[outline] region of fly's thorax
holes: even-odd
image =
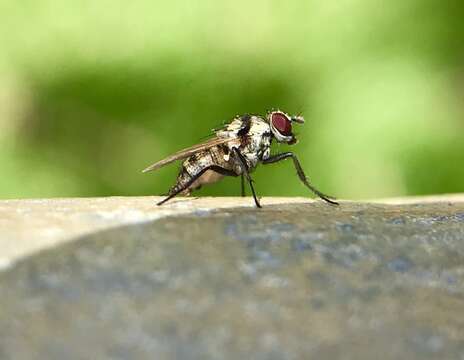
[[[261,160],[269,156],[272,136],[271,128],[267,120],[259,116],[253,115],[245,115],[247,116],[238,117],[231,121],[226,128],[217,132],[217,136],[227,138],[236,138],[237,142],[231,142],[226,145],[229,149],[231,155],[233,152],[236,147],[244,157],[250,170],[253,170]],[[240,164],[235,164],[234,160],[234,171],[237,173],[241,173]],[[232,157],[225,154],[225,160],[227,161]]]
[[[225,128],[216,132],[216,136],[223,138],[230,138],[237,137],[240,130],[243,126],[243,122],[241,118],[236,118],[230,122]]]
[[[249,135],[251,140],[250,142],[252,146],[254,151],[264,151],[269,148],[271,144],[272,134],[270,126],[263,118],[258,118],[253,121],[249,131]]]
[[[255,168],[260,161],[267,156],[269,156],[272,136],[271,130],[269,125],[264,119],[257,117],[252,117],[251,122],[250,130],[249,130],[246,143],[243,146],[241,150],[248,163],[248,164],[251,169]]]
[[[271,134],[271,129],[269,123],[264,119],[258,116],[252,116],[251,119],[251,125],[248,134],[252,136],[259,136],[263,137],[267,134]]]
[[[237,137],[243,135],[251,135],[255,134],[258,135],[271,131],[270,126],[268,122],[263,118],[259,116],[253,115],[245,115],[247,116],[238,117],[234,118],[225,128],[216,132],[216,136],[224,138]]]

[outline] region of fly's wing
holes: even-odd
[[[238,142],[238,139],[234,137],[215,137],[207,141],[193,146],[179,151],[166,158],[159,161],[151,165],[142,171],[143,173],[151,171],[156,170],[177,160],[185,159],[196,153],[200,151],[205,150],[218,145],[235,142]]]

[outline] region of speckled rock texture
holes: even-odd
[[[235,208],[193,212],[96,232],[26,257],[0,273],[0,359],[6,359],[370,359],[464,359],[464,201],[401,205],[345,203],[337,207],[317,202],[265,206],[262,210],[251,208]]]

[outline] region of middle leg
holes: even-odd
[[[242,170],[242,173],[245,177],[249,183],[255,203],[258,208],[262,208],[258,200],[254,189],[253,182],[253,181],[249,173],[249,169],[245,159],[243,155],[241,153],[237,148],[233,148],[233,150],[236,156],[238,163],[239,163]]]

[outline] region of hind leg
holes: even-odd
[[[191,193],[188,191],[190,186],[205,173],[208,169],[209,168],[204,168],[199,172],[195,175],[193,176],[186,182],[183,185],[179,186],[179,179],[176,185],[169,191],[169,195],[166,198],[156,204],[159,206],[163,204],[178,195],[183,192],[187,192],[188,196]]]
[[[206,171],[211,170],[216,172],[219,174],[226,176],[238,176],[233,171],[225,169],[221,167],[216,165],[212,165],[204,168],[199,172],[195,175],[190,178],[184,185],[180,186],[174,186],[171,190],[169,194],[166,198],[156,204],[159,206],[163,204],[181,193],[185,191],[188,191],[191,185],[203,175]]]

